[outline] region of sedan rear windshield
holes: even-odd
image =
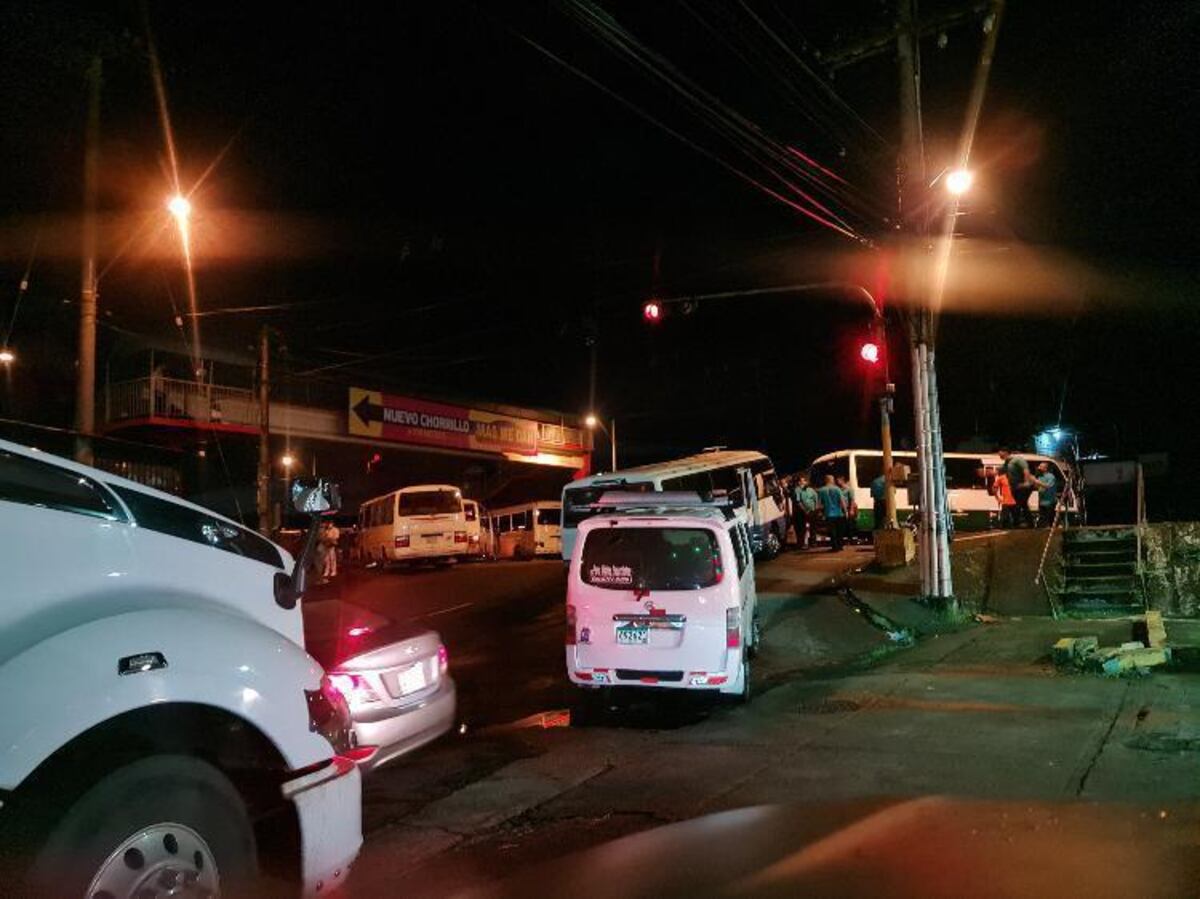
[[[701,528],[614,527],[595,530],[588,534],[582,555],[581,577],[588,585],[615,590],[693,590],[711,586],[719,582],[722,575],[719,547],[714,532]]]
[[[462,509],[461,495],[457,492],[450,490],[429,490],[400,493],[399,500],[398,514],[402,516],[445,514],[461,513]]]

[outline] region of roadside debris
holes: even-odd
[[[1053,645],[1053,659],[1056,665],[1100,672],[1107,676],[1119,676],[1129,674],[1149,674],[1150,669],[1168,664],[1172,659],[1171,649],[1166,644],[1166,633],[1160,612],[1149,612],[1133,621],[1133,640],[1114,647],[1100,647],[1097,636],[1063,637]]]

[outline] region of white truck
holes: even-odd
[[[0,857],[3,881],[36,895],[106,897],[230,894],[293,882],[309,895],[329,892],[342,882],[361,845],[361,791],[346,702],[304,650],[300,600],[311,539],[294,571],[290,554],[248,529],[199,506],[86,466],[0,440]],[[320,512],[333,502],[327,484],[298,497],[310,512]]]

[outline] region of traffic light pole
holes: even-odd
[[[85,133],[82,234],[82,260],[75,415],[75,460],[84,464],[93,465],[94,453],[91,438],[95,431],[95,377],[97,306],[96,250],[97,238],[96,208],[98,176],[101,79],[101,60],[98,56],[93,58],[88,70],[88,107]]]

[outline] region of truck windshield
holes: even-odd
[[[581,577],[588,585],[617,590],[693,590],[712,586],[720,581],[722,574],[719,547],[714,532],[701,528],[616,527],[591,531],[587,537],[581,560]]]
[[[399,516],[406,516],[461,513],[462,509],[461,497],[456,491],[448,490],[424,490],[400,494],[398,512]]]

